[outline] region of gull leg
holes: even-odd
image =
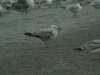
[[[75,13],[74,11],[73,16],[76,17],[76,12]]]
[[[48,47],[48,42],[46,41],[44,41],[44,45],[47,49]]]

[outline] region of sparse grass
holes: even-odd
[[[79,15],[75,18],[73,18],[69,12],[61,9],[60,8],[56,8],[40,9],[35,11],[29,12],[29,14],[25,19],[21,18],[23,16],[16,14],[11,14],[7,16],[0,18],[0,75],[100,75],[100,54],[91,54],[90,52],[86,51],[82,52],[74,51],[73,49],[80,46],[81,45],[86,42],[93,39],[99,39],[100,37],[100,33],[99,35],[100,29],[100,15],[92,9],[92,7],[87,6],[85,7],[84,7],[83,11],[79,13]],[[50,44],[49,48],[44,48],[44,46],[41,41],[36,38],[26,37],[28,36],[23,35],[25,31],[26,32],[33,32],[36,30],[40,29],[41,28],[48,27],[52,24],[55,24],[63,28],[61,32],[59,32],[59,36],[57,38],[50,42]]]

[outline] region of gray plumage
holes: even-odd
[[[51,28],[47,29],[43,29],[43,30],[32,33],[25,33],[24,35],[35,37],[39,39],[40,39],[45,42],[55,38],[57,37],[57,29],[61,29],[55,25],[51,25]]]
[[[88,50],[86,49],[91,50],[95,49],[100,48],[100,40],[93,40],[88,42],[82,46],[80,47],[84,50]]]
[[[82,6],[78,3],[77,4],[73,4],[66,6],[66,9],[73,13],[73,16],[76,16],[78,14],[76,13],[82,10]]]
[[[100,51],[100,50],[97,50],[98,49],[100,48],[100,40],[93,40],[86,43],[79,48],[76,48],[75,50],[94,50],[90,52],[97,52],[97,51]],[[96,50],[96,51],[95,51]]]
[[[93,0],[90,4],[96,9],[100,9],[100,0]]]

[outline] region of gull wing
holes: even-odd
[[[48,30],[49,31],[42,31],[36,32],[36,36],[37,35],[42,39],[48,39],[52,37],[54,35],[52,31]]]

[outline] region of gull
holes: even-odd
[[[25,33],[23,34],[25,35],[33,37],[35,37],[41,40],[42,40],[46,45],[48,40],[49,41],[57,37],[57,32],[60,28],[61,30],[61,28],[55,25],[51,25],[51,27],[47,29],[43,29],[39,31],[32,33],[31,32]]]
[[[52,4],[53,0],[47,0],[47,4]]]
[[[4,6],[7,10],[11,10],[12,5],[18,1],[16,0],[5,0],[7,1],[3,2]]]
[[[88,42],[83,45],[79,48],[73,49],[76,50],[93,50],[90,52],[95,53],[100,51],[100,40],[92,40]]]
[[[100,9],[100,0],[92,0],[94,1],[90,2],[90,6],[91,5],[96,9]]]
[[[4,11],[3,10],[3,8],[0,4],[0,12]]]
[[[35,0],[26,0],[26,1],[30,8],[34,8],[35,6]]]
[[[17,0],[17,2],[13,3],[12,8],[14,10],[16,10],[22,13],[23,15],[23,13],[27,14],[28,11],[32,10],[35,6],[34,2],[35,4],[34,0]]]
[[[8,10],[2,5],[0,5],[0,16],[4,15],[5,14],[12,13],[16,13],[18,12]]]
[[[2,13],[7,13],[8,12],[1,4],[0,7],[0,15],[4,14]]]
[[[18,10],[20,12],[25,13],[23,12],[27,13],[27,9],[29,8],[29,5],[28,5],[26,0],[18,0],[17,2],[12,5],[12,9]]]
[[[82,9],[82,7],[80,3],[75,3],[77,4],[71,4],[65,7],[61,7],[61,8],[69,10],[71,13],[72,11],[73,16],[76,16],[77,12],[81,11]]]

